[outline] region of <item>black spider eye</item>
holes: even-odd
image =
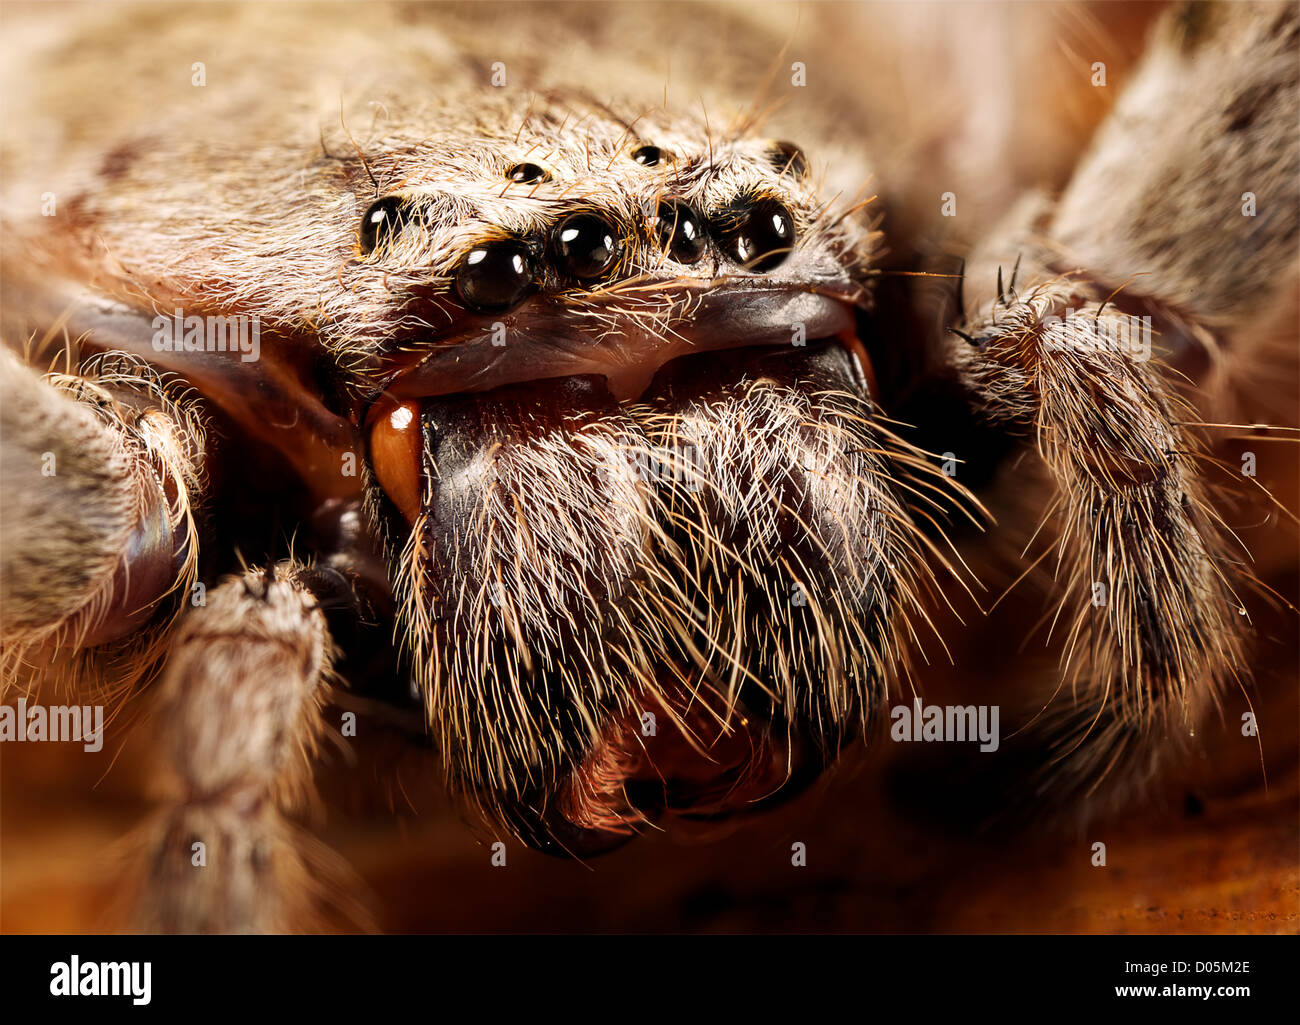
[[[760,199],[755,201],[739,204],[720,217],[716,226],[729,256],[737,263],[749,270],[762,272],[773,269],[786,259],[795,242],[795,227],[792,215],[781,203],[771,199]]]
[[[387,196],[373,203],[363,215],[360,233],[360,248],[362,255],[368,255],[379,245],[388,242],[397,233],[408,218],[407,208],[403,200],[396,196]]]
[[[632,152],[631,156],[634,161],[644,166],[651,167],[659,165],[665,158],[664,152],[658,147],[648,145],[640,147]]]
[[[656,212],[656,230],[661,248],[675,261],[689,265],[699,260],[707,248],[707,239],[703,222],[693,209],[685,203],[673,201],[661,201]]]
[[[778,141],[772,145],[771,157],[774,167],[782,174],[788,173],[799,179],[806,177],[808,170],[807,158],[803,150],[794,143],[786,141]]]
[[[614,228],[604,219],[594,214],[575,214],[562,221],[556,228],[553,235],[553,248],[562,268],[568,273],[581,280],[592,280],[605,274],[617,259],[619,246]]]
[[[546,170],[537,164],[525,162],[514,165],[507,173],[508,179],[514,183],[525,184],[534,184],[550,180],[551,176]]]
[[[475,248],[468,253],[457,271],[455,279],[458,293],[467,306],[481,312],[505,312],[517,305],[530,292],[536,277],[536,264],[528,245],[519,239],[504,239],[486,243]]]

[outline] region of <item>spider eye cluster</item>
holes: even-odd
[[[455,271],[455,290],[466,307],[482,313],[501,313],[513,308],[534,291],[548,266],[561,281],[588,285],[611,278],[617,271],[625,246],[614,220],[591,211],[570,214],[558,221],[544,238],[496,238],[470,249]],[[768,272],[783,263],[797,241],[793,214],[777,200],[765,198],[735,204],[708,220],[689,204],[672,198],[659,201],[653,223],[654,234],[665,257],[679,264],[690,265],[700,261],[713,243],[722,258],[751,272]]]
[[[546,231],[525,237],[505,236],[482,240],[465,254],[453,273],[455,293],[467,308],[481,313],[507,313],[535,291],[544,278],[571,285],[589,285],[616,276],[625,250],[624,236],[615,219],[598,210],[583,210],[563,216]],[[797,243],[795,216],[786,205],[771,196],[747,195],[720,209],[705,213],[680,198],[660,198],[649,227],[664,257],[677,264],[694,265],[713,249],[718,259],[750,272],[765,273],[781,265]],[[410,207],[401,196],[391,195],[375,200],[363,215],[360,233],[360,254],[368,255],[392,240],[410,218]],[[773,167],[782,174],[804,175],[807,167],[802,151],[791,143],[775,143],[769,152]],[[552,174],[537,163],[521,162],[508,167],[504,175],[510,183],[535,184],[552,180]],[[630,152],[632,162],[653,168],[672,159],[658,146],[642,145]]]

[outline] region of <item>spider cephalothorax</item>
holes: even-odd
[[[646,812],[627,804],[624,784],[643,776],[640,798],[692,807],[670,765],[629,748],[653,749],[660,716],[701,752],[743,720],[753,759],[719,768],[712,811],[769,795],[807,757],[825,757],[874,705],[898,669],[901,615],[925,566],[892,479],[925,465],[874,416],[854,315],[865,303],[870,234],[848,225],[794,168],[799,152],[789,144],[708,133],[685,118],[629,118],[535,105],[517,130],[475,140],[451,172],[434,157],[401,149],[366,162],[385,196],[369,209],[394,223],[343,276],[359,290],[400,273],[406,290],[388,293],[397,327],[363,376],[384,388],[366,413],[374,478],[372,516],[384,525],[395,565],[400,631],[411,647],[413,675],[453,775],[490,803],[548,815],[558,800],[568,818],[623,834]],[[806,752],[791,753],[786,732],[812,728]],[[550,153],[545,171],[519,171],[522,159]],[[752,786],[738,787],[737,772],[757,777]]]

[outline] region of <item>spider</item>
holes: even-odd
[[[1014,642],[998,653],[1037,709],[1011,745],[1028,795],[1083,815],[1125,800],[1185,751],[1227,691],[1249,682],[1251,570],[1229,522],[1234,495],[1257,484],[1217,454],[1215,432],[1293,364],[1298,198],[1295,6],[1183,5],[1161,14],[1109,112],[1056,190],[938,187],[952,162],[892,147],[862,112],[889,99],[868,70],[841,64],[833,84],[800,91],[819,68],[768,15],[715,8],[325,9],[312,18],[255,8],[169,12],[133,27],[117,10],[25,51],[68,74],[31,74],[6,133],[0,632],[6,693],[151,704],[168,793],[143,835],[135,927],[180,932],[303,929],[325,889],[324,855],[294,823],[327,732],[345,744],[358,715],[394,714],[435,752],[446,786],[491,824],[543,851],[586,859],[678,818],[726,819],[792,799],[922,690],[931,658],[1017,586],[1042,603],[1051,670],[1019,673]]]

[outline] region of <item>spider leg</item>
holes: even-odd
[[[983,389],[988,409],[1031,432],[1055,493],[1055,551],[1046,556],[1063,595],[1052,628],[1063,638],[1067,687],[1081,716],[1067,731],[1080,760],[1094,759],[1102,772],[1117,758],[1116,745],[1189,735],[1225,687],[1247,675],[1243,644],[1244,608],[1235,590],[1235,563],[1245,559],[1218,513],[1220,488],[1205,475],[1209,452],[1194,424],[1200,418],[1175,390],[1169,372],[1158,363],[1093,346],[1088,324],[1107,325],[1119,335],[1130,328],[1123,313],[1103,311],[1104,295],[1045,287],[1034,301],[1002,310],[998,334],[967,364],[973,387]]]
[[[1139,783],[1155,775],[1161,754],[1183,748],[1218,697],[1248,677],[1240,565],[1248,559],[1221,515],[1228,477],[1212,464],[1197,385],[1226,351],[1241,365],[1259,359],[1253,341],[1260,317],[1294,294],[1298,210],[1297,154],[1296,8],[1198,5],[1166,16],[1147,59],[1058,203],[1031,197],[971,256],[971,283],[984,291],[967,313],[966,338],[947,337],[948,358],[985,421],[1032,439],[1054,489],[1055,549],[1044,562],[1054,571],[1062,602],[1048,620],[1064,651],[1063,691],[1070,711],[1044,714],[1055,749],[1050,778],[1062,794],[1091,793],[1105,776]],[[995,269],[1021,262],[1014,291],[1002,289]]]
[[[39,678],[94,678],[76,670],[76,659],[100,648],[136,672],[149,662],[148,641],[170,594],[188,588],[194,578],[197,548],[192,507],[202,493],[204,430],[193,403],[176,385],[136,359],[119,354],[92,358],[77,374],[37,373],[0,345],[0,663],[2,687]]]
[[[365,916],[345,895],[357,891],[340,860],[286,816],[302,806],[311,791],[312,763],[324,728],[320,712],[335,656],[324,614],[311,590],[312,570],[289,560],[267,569],[253,569],[227,578],[208,595],[206,605],[189,611],[175,631],[157,695],[156,719],[166,771],[167,797],[145,832],[143,862],[133,898],[135,926],[145,931],[175,933],[232,933],[300,931],[342,920],[354,926]]]

